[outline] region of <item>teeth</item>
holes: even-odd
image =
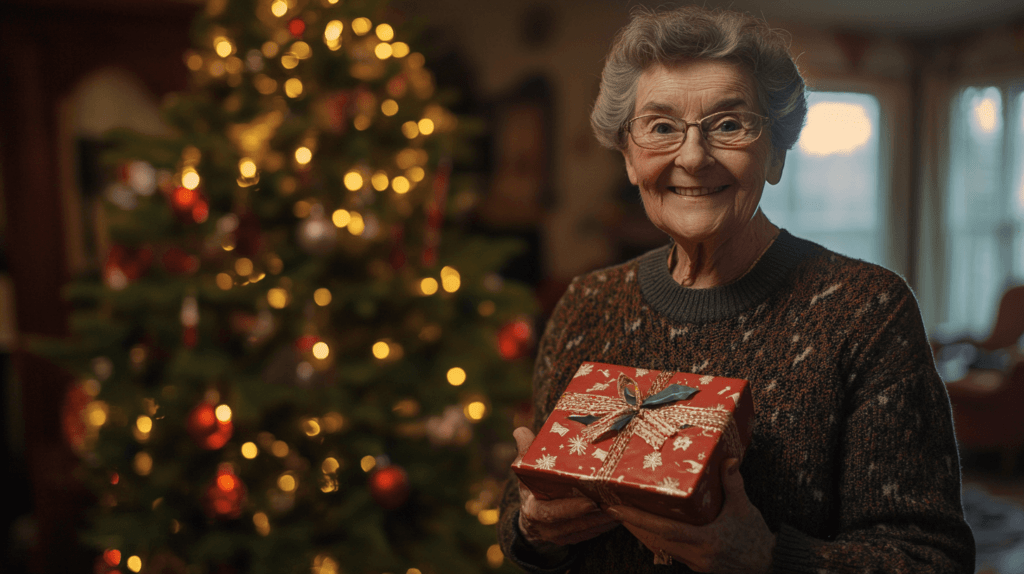
[[[670,190],[677,195],[688,196],[699,196],[708,195],[719,192],[725,189],[728,185],[724,185],[719,187],[703,187],[699,188],[693,187],[671,187]]]

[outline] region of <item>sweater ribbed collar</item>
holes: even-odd
[[[813,244],[793,236],[782,228],[776,239],[751,270],[737,280],[725,285],[701,289],[684,287],[673,279],[666,263],[671,243],[642,255],[639,264],[639,283],[644,299],[656,311],[676,321],[686,323],[704,323],[718,321],[733,317],[765,300],[781,287],[792,270],[811,253]]]

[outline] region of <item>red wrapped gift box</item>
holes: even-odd
[[[705,524],[717,518],[722,502],[720,467],[726,458],[741,456],[751,439],[753,408],[747,380],[595,363],[582,364],[526,454],[513,464],[514,473],[539,498],[547,500],[583,494],[605,505],[627,505],[695,525]]]

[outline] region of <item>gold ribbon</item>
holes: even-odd
[[[613,429],[614,424],[624,417],[632,415],[631,419],[618,433],[600,467],[594,475],[584,481],[592,485],[606,504],[611,505],[621,504],[621,500],[609,487],[614,470],[623,457],[632,436],[639,436],[658,452],[669,437],[675,434],[685,425],[695,426],[707,431],[719,431],[725,446],[727,456],[741,458],[743,450],[734,418],[730,412],[723,410],[695,407],[679,404],[668,404],[652,408],[642,408],[644,400],[664,389],[675,373],[671,371],[662,371],[645,394],[636,381],[621,372],[617,380],[617,395],[613,397],[580,393],[565,393],[559,403],[558,408],[572,413],[601,417],[581,431],[580,435],[592,443],[600,440]],[[626,398],[626,391],[631,385],[634,390],[636,401],[632,405]]]

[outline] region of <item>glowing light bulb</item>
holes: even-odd
[[[418,126],[419,132],[424,135],[428,135],[434,132],[435,127],[434,122],[428,118],[424,118],[418,121]]]
[[[253,273],[254,267],[253,262],[247,258],[243,257],[236,260],[235,265],[235,270],[238,275],[244,277],[249,275]]]
[[[288,10],[288,3],[284,0],[275,0],[271,5],[271,11],[273,15],[279,18],[284,16]]]
[[[411,188],[411,184],[407,178],[403,176],[396,176],[392,181],[392,188],[396,193],[400,194],[404,194],[408,192]]]
[[[378,191],[386,190],[390,182],[388,176],[385,172],[381,171],[376,171],[372,176],[370,181],[373,188]]]
[[[382,113],[386,116],[394,116],[399,110],[398,104],[395,100],[391,99],[385,99],[381,105],[381,109]]]
[[[402,58],[408,55],[410,51],[409,47],[406,43],[402,42],[396,42],[391,45],[392,47],[392,56],[396,58]]]
[[[250,441],[245,443],[241,446],[241,453],[243,457],[250,460],[255,458],[258,454],[258,449],[257,445],[253,442]]]
[[[324,37],[325,41],[329,43],[339,41],[345,25],[339,20],[332,20],[325,26]]]
[[[143,415],[138,417],[136,421],[136,426],[141,433],[147,434],[152,431],[153,423],[152,419],[148,416]]]
[[[320,360],[326,359],[329,355],[330,351],[328,344],[322,341],[315,344],[312,349],[312,353],[314,357]]]
[[[303,83],[297,78],[291,78],[286,81],[284,86],[286,95],[291,98],[298,98],[303,92]]]
[[[383,23],[376,27],[376,34],[378,38],[382,41],[386,42],[390,42],[394,37],[394,30],[389,24]]]
[[[239,171],[242,176],[246,178],[251,178],[255,176],[257,171],[257,166],[251,159],[247,158],[243,158],[239,163]]]
[[[283,309],[287,306],[289,299],[288,293],[284,288],[269,288],[267,295],[268,304],[273,308],[278,309]]]
[[[384,341],[379,341],[374,344],[372,348],[372,352],[375,358],[383,360],[389,356],[390,352],[390,346]]]
[[[332,300],[332,294],[330,290],[326,288],[318,288],[314,293],[314,301],[317,305],[322,307],[330,304]]]
[[[347,228],[352,235],[359,236],[365,231],[365,223],[362,215],[357,212],[351,212],[350,216],[351,218]]]
[[[351,26],[354,33],[360,36],[364,35],[370,31],[372,27],[372,22],[368,18],[360,17],[353,20]]]
[[[230,407],[226,404],[222,404],[217,406],[215,410],[215,415],[218,421],[225,423],[230,422],[232,418],[232,411]]]
[[[343,181],[344,185],[349,191],[356,191],[362,188],[363,184],[363,179],[362,175],[355,171],[350,171],[344,175]]]
[[[360,466],[364,472],[369,472],[376,466],[377,462],[375,457],[368,455],[363,457],[360,461]]]
[[[295,150],[294,156],[298,164],[302,165],[306,165],[311,161],[312,157],[312,151],[307,147],[303,146]]]
[[[347,226],[351,220],[351,214],[347,210],[343,209],[339,209],[334,211],[332,215],[332,221],[336,227],[343,228]]]
[[[295,490],[297,486],[297,482],[293,474],[285,473],[278,477],[277,484],[279,489],[285,492],[291,492]]]
[[[485,404],[480,401],[472,401],[465,406],[464,411],[465,416],[472,421],[479,421],[485,416],[487,409]]]
[[[377,58],[381,60],[387,59],[391,57],[393,51],[391,45],[385,42],[383,42],[378,44],[374,49],[374,53]]]
[[[431,277],[426,277],[428,278],[423,278],[420,282],[420,291],[425,295],[432,295],[437,292],[439,286],[437,280]]]
[[[182,186],[189,190],[195,190],[199,185],[200,181],[200,177],[194,168],[188,167],[183,170],[182,175]]]
[[[445,266],[441,271],[441,281],[443,289],[447,292],[452,293],[456,292],[461,287],[461,277],[457,270],[449,266]]]
[[[408,121],[403,124],[401,128],[403,134],[406,138],[411,139],[416,138],[419,134],[419,130],[417,122],[412,121]]]
[[[234,46],[228,38],[223,36],[219,36],[214,39],[214,47],[216,54],[222,58],[226,58],[232,54],[234,50]]]
[[[461,386],[466,380],[467,376],[465,371],[459,367],[453,367],[447,371],[447,381],[453,386]]]

